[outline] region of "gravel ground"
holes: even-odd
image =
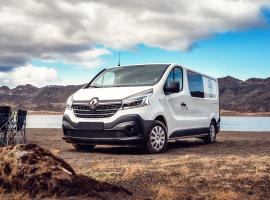
[[[133,193],[135,199],[270,199],[270,133],[222,132],[218,135],[218,143],[210,145],[205,145],[198,139],[183,140],[169,143],[168,149],[165,153],[156,155],[143,155],[139,149],[134,147],[108,146],[98,146],[90,152],[81,152],[75,151],[71,145],[66,143],[61,138],[63,132],[59,129],[27,129],[28,143],[34,143],[48,149],[65,160],[74,168],[77,173],[89,176],[101,181],[104,181],[125,187]]]

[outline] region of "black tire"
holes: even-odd
[[[217,129],[216,125],[214,121],[211,121],[209,128],[209,131],[207,136],[203,138],[204,143],[207,144],[211,144],[216,142],[216,139]]]
[[[163,123],[159,121],[155,120],[150,129],[147,140],[144,146],[144,149],[146,153],[153,154],[161,153],[165,151],[167,146],[167,129]]]
[[[74,143],[72,144],[75,149],[79,151],[88,151],[92,150],[95,146],[96,145],[92,145],[80,144],[76,144]]]

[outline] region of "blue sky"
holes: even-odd
[[[121,65],[152,63],[178,63],[210,75],[217,77],[232,76],[244,80],[252,77],[265,78],[270,77],[270,28],[268,24],[266,27],[260,28],[256,28],[244,31],[236,32],[232,32],[217,34],[208,39],[197,42],[194,48],[188,51],[172,51],[149,47],[142,44],[138,45],[132,50],[121,51]],[[102,69],[105,68],[116,66],[118,62],[118,51],[112,51],[111,55],[102,56],[103,64],[92,69],[59,63],[49,63],[33,60],[32,64],[36,66],[41,66],[56,67],[62,80],[69,79],[71,83],[77,84],[87,82],[97,73]]]
[[[67,0],[49,1],[42,2],[35,0],[19,3],[15,0],[5,1],[0,8],[0,57],[0,85],[6,85],[13,87],[23,84],[31,84],[41,87],[47,85],[56,85],[83,84],[90,81],[92,77],[104,68],[117,66],[118,60],[118,52],[121,52],[121,65],[152,63],[178,63],[216,77],[232,76],[239,79],[245,80],[252,77],[265,78],[270,76],[270,0],[247,1],[237,0],[206,0],[196,1],[152,0],[145,1],[141,0],[117,1],[87,1],[79,0],[75,2]]]

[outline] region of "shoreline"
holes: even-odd
[[[223,116],[239,116],[254,117],[268,117],[270,116],[270,112],[244,112],[232,111],[226,110],[222,110],[220,112],[222,117]]]
[[[62,115],[65,113],[61,112],[49,111],[34,111],[30,110],[26,112],[30,115]]]
[[[220,113],[221,113],[221,117],[224,116],[234,116],[251,117],[270,117],[270,112],[243,112],[233,111],[225,110],[221,110]],[[35,111],[29,110],[28,113],[30,115],[62,115],[65,113],[61,112],[47,111]]]

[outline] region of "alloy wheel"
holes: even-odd
[[[164,147],[165,143],[166,137],[164,129],[160,126],[154,126],[151,131],[150,136],[150,142],[152,147],[157,151],[161,150]]]

